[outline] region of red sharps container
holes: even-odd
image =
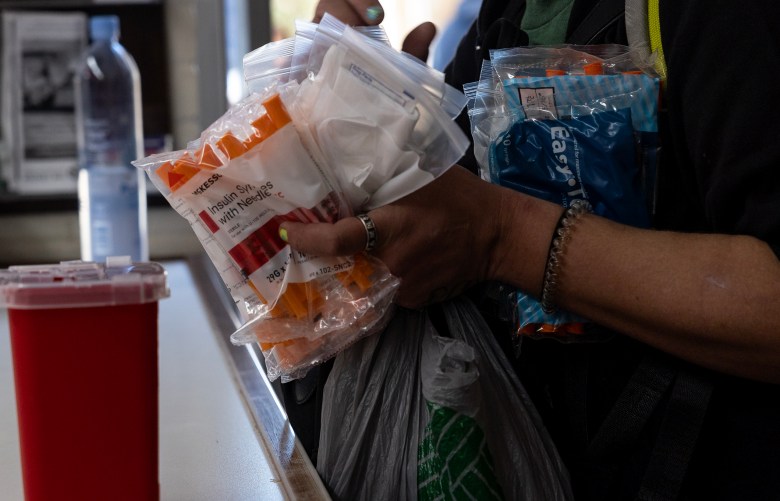
[[[26,500],[159,500],[158,461],[158,387],[157,342],[158,300],[169,295],[165,269],[157,263],[132,263],[126,258],[110,258],[104,263],[65,262],[51,265],[15,266],[0,271],[0,307],[8,307],[17,406],[23,483]]]

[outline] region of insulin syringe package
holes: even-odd
[[[165,195],[171,206],[187,219],[236,302],[244,323],[231,337],[234,343],[258,342],[265,355],[269,378],[293,379],[302,376],[311,366],[326,360],[363,335],[381,327],[398,282],[379,261],[365,255],[336,258],[320,258],[293,251],[279,236],[279,225],[285,221],[308,222],[333,222],[350,213],[339,192],[328,180],[321,168],[301,142],[280,95],[252,94],[205,131],[199,141],[186,150],[155,155],[136,162],[136,166],[144,168],[157,188]]]
[[[278,234],[283,221],[330,223],[402,197],[433,180],[461,156],[468,142],[443,109],[437,105],[429,92],[391,64],[382,66],[382,58],[392,57],[392,50],[346,27],[345,35],[318,49],[324,59],[300,81],[290,77],[290,68],[257,69],[266,80],[224,114],[184,150],[158,154],[133,162],[145,171],[174,209],[187,219],[227,287],[240,312],[243,324],[230,338],[235,344],[260,343],[270,379],[289,380],[302,377],[311,367],[329,359],[365,335],[376,333],[388,323],[399,282],[378,259],[366,254],[334,258],[306,255],[292,249]],[[266,52],[291,55],[289,43],[274,43]],[[353,106],[356,98],[381,106]],[[280,58],[269,57],[277,66]],[[421,64],[408,59],[406,64]]]
[[[650,62],[643,61],[626,47],[615,45],[586,46],[524,47],[491,51],[491,60],[484,63],[480,81],[465,86],[476,156],[485,179],[567,207],[575,200],[586,200],[597,214],[631,226],[648,227],[653,210],[658,149],[657,126],[659,82]],[[517,292],[513,298],[518,334],[551,337],[563,340],[585,339],[580,334],[586,331],[587,320],[565,312],[546,313],[534,298]]]

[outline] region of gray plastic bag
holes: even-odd
[[[568,475],[534,407],[479,312],[466,298],[459,298],[442,305],[451,337],[441,337],[424,311],[398,310],[390,324],[382,333],[365,338],[337,356],[324,389],[321,433],[317,469],[335,499],[354,500],[498,499],[517,500],[563,500],[572,498]]]

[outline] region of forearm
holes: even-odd
[[[582,315],[600,324],[617,330],[648,344],[701,365],[732,374],[767,381],[780,382],[780,262],[766,244],[754,238],[720,235],[699,235],[636,229],[614,223],[596,216],[585,216],[579,220],[565,248],[556,302],[560,307]],[[529,219],[529,213],[542,215],[535,220],[549,230],[535,232],[540,235],[551,234],[555,222],[546,203],[539,201],[508,201],[509,206],[526,205],[525,212],[517,212],[509,224],[515,240],[522,242],[522,248],[512,250],[530,258],[508,267],[501,269],[502,279],[534,294],[540,291],[544,266],[539,257],[546,254],[548,242],[523,237],[521,219]],[[517,243],[502,243],[499,247],[513,248]]]

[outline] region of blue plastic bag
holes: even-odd
[[[657,110],[658,80],[645,75],[616,74],[612,75],[572,75],[549,77],[510,78],[502,82],[506,103],[506,114],[515,118],[510,125],[492,141],[488,153],[491,181],[568,208],[574,199],[588,200],[595,213],[615,221],[638,227],[648,227],[653,204],[657,135]],[[587,320],[564,311],[548,314],[533,297],[515,292],[514,298],[518,334],[554,336],[562,340],[575,340],[585,331]]]

